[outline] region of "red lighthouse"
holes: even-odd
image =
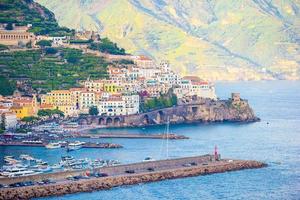
[[[214,154],[215,160],[219,160],[218,152],[217,145],[215,145]]]

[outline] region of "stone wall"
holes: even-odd
[[[34,186],[18,188],[10,188],[0,189],[0,200],[8,199],[26,199],[49,196],[55,196],[73,193],[84,192],[92,192],[90,191],[109,189],[113,187],[124,185],[131,185],[141,183],[159,181],[169,179],[180,178],[201,175],[205,175],[213,173],[218,173],[238,170],[254,168],[260,168],[266,166],[265,164],[260,162],[254,161],[234,161],[210,166],[206,166],[184,167],[176,169],[170,170],[163,170],[155,172],[148,172],[137,174],[107,177],[103,178],[95,178],[86,180],[76,181],[63,182],[49,185],[39,186]]]
[[[219,100],[215,101],[210,99],[200,99],[200,100],[181,103],[174,107],[155,110],[150,112],[135,115],[123,116],[88,116],[80,117],[78,120],[80,125],[91,125],[98,128],[105,127],[138,127],[154,125],[166,124],[169,118],[171,124],[187,123],[212,122],[223,122],[227,121],[234,122],[254,122],[260,120],[255,115],[253,111],[246,100],[233,101],[231,100]]]

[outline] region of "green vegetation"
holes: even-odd
[[[22,122],[29,123],[33,123],[39,120],[39,118],[34,116],[28,116],[30,117],[25,117],[21,119]]]
[[[52,36],[74,35],[74,31],[64,27],[60,27],[57,22],[52,12],[32,0],[0,0],[0,23],[7,23],[6,29],[11,30],[13,23],[20,26],[25,26],[28,24],[32,24],[30,31],[38,35],[44,35],[48,34]]]
[[[89,115],[97,116],[99,113],[98,108],[95,106],[93,106],[89,108]]]
[[[134,63],[134,61],[133,60],[125,59],[120,59],[122,60],[118,60],[112,61],[115,63],[121,65],[133,65]]]
[[[92,40],[70,40],[69,42],[72,44],[88,44],[92,42]]]
[[[117,55],[124,55],[126,54],[124,49],[123,48],[119,48],[116,43],[114,43],[107,38],[103,38],[102,40],[101,38],[99,43],[91,43],[89,46],[89,48],[93,50],[97,50],[101,52],[106,53]]]
[[[11,95],[12,95],[15,89],[15,84],[14,82],[9,80],[5,77],[0,75],[0,94],[4,96]]]
[[[5,115],[3,112],[1,115],[0,130],[0,134],[4,133],[6,128],[6,123],[5,125],[6,118],[5,120]]]
[[[6,45],[0,44],[0,51],[9,49]]]
[[[38,112],[38,116],[41,117],[48,116],[46,117],[51,117],[55,115],[60,115],[58,116],[64,117],[64,113],[61,111],[57,109],[52,110],[50,109],[45,109],[43,110],[39,110]]]
[[[81,50],[65,48],[54,48],[58,51],[55,55],[53,54],[43,53],[44,50],[34,50],[11,52],[0,52],[0,74],[2,75],[0,78],[0,93],[5,95],[13,93],[14,86],[12,79],[21,79],[28,78],[28,84],[32,85],[33,89],[41,89],[41,93],[54,89],[67,89],[78,86],[78,81],[85,80],[90,77],[92,79],[107,78],[107,66],[113,63],[107,62],[104,58],[95,56],[90,54],[84,54]],[[5,84],[5,88],[1,86]]]
[[[171,94],[173,95],[161,95],[160,97],[156,98],[148,99],[141,107],[142,111],[145,112],[152,110],[159,109],[163,108],[170,107],[177,105],[177,98],[175,94]]]
[[[40,46],[41,47],[46,47],[46,46],[50,47],[52,45],[51,42],[52,41],[46,40],[41,40],[36,43],[36,44]]]

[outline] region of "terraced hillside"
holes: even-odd
[[[103,36],[108,37],[131,53],[148,55],[158,60],[163,59],[169,59],[175,69],[183,74],[197,74],[204,78],[215,80],[250,80],[273,79],[299,79],[300,75],[300,42],[300,4],[298,0],[211,0],[204,1],[186,0],[72,0],[65,1],[53,0],[35,0],[54,12],[60,24],[71,28],[100,30]]]
[[[71,35],[75,32],[67,28],[61,27],[58,24],[53,13],[39,4],[34,2],[33,0],[0,0],[0,23],[14,23],[18,25],[23,25],[32,24],[30,31],[38,35],[43,34],[47,34],[59,36],[60,35]]]
[[[78,86],[78,81],[87,79],[88,78],[94,79],[107,77],[106,67],[108,66],[109,62],[100,57],[97,57],[93,55],[83,54],[81,50],[62,48],[64,49],[59,49],[50,48],[43,50],[35,50],[11,52],[0,52],[0,73],[3,80],[3,76],[10,81],[13,85],[16,80],[25,80],[28,86],[32,86],[32,88],[40,92],[45,92],[54,89],[69,89],[67,88]]]

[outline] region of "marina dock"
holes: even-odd
[[[119,138],[138,139],[167,139],[174,140],[189,139],[189,138],[183,135],[169,134],[153,134],[149,135],[141,134],[118,134],[114,133],[98,134],[93,134],[79,133],[77,134],[75,133],[71,134],[75,137],[82,138],[93,138],[97,139],[102,138]]]
[[[47,179],[50,179],[54,181],[53,183],[44,185],[36,185],[20,187],[4,188],[0,189],[0,199],[26,199],[50,196],[55,196],[73,193],[84,192],[89,192],[97,190],[103,190],[124,185],[130,185],[149,182],[160,181],[168,179],[182,178],[187,177],[240,170],[247,169],[261,168],[267,166],[266,164],[256,161],[238,160],[222,159],[218,161],[214,160],[214,155],[203,155],[205,156],[200,156],[144,162],[130,164],[99,168],[88,170],[69,171],[20,177],[10,178],[0,178],[0,184],[9,184],[27,181],[39,181]],[[95,173],[104,173],[106,177],[101,177],[87,176]],[[75,176],[85,177],[84,179],[72,180],[67,178]]]
[[[118,144],[108,143],[92,143],[88,142],[88,143],[83,144],[81,148],[122,148],[123,146]],[[20,146],[37,147],[45,147],[46,144],[40,143],[32,143],[14,142],[0,142],[0,146]],[[64,147],[66,146],[62,144],[62,147]]]

